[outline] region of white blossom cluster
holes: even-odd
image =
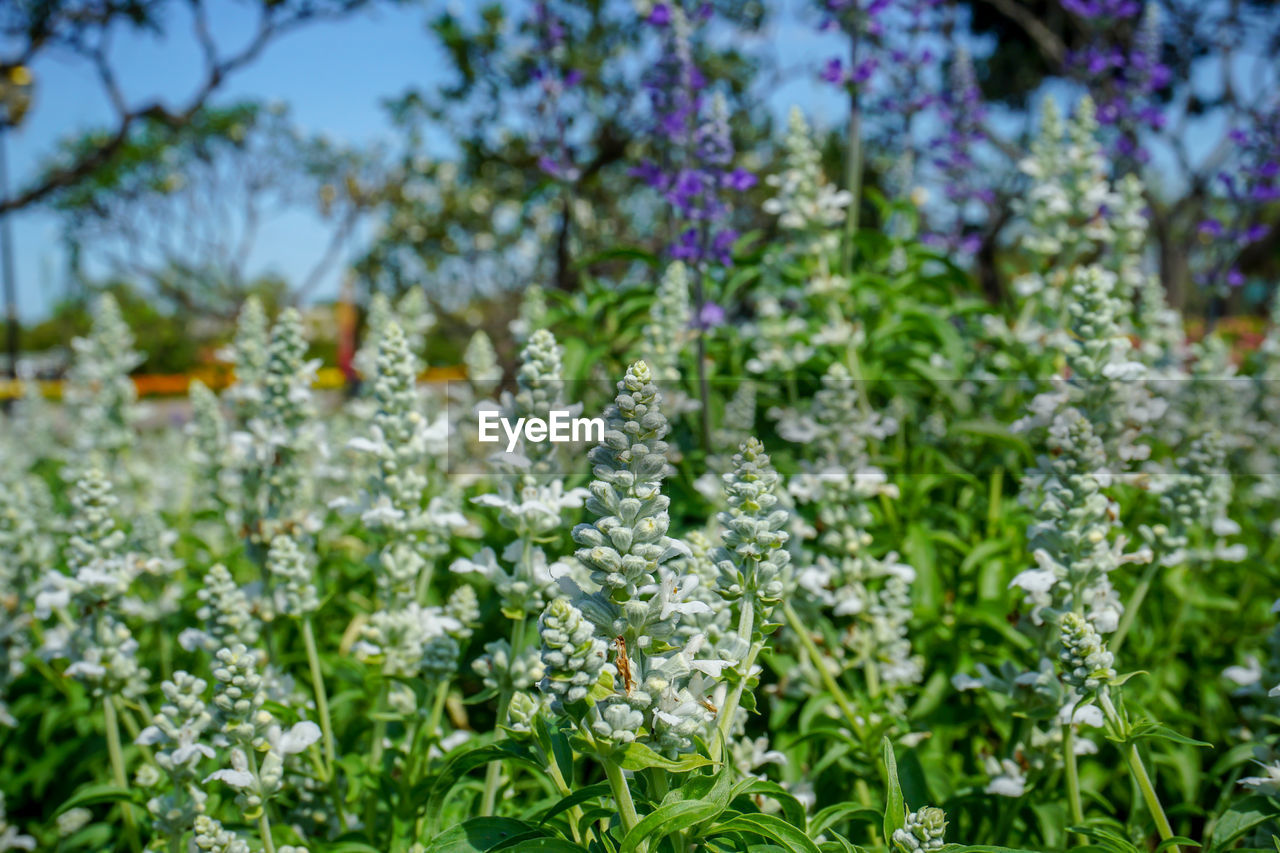
[[[645,358],[657,380],[664,382],[677,381],[681,375],[680,364],[681,356],[692,337],[692,310],[690,300],[689,270],[683,262],[675,261],[668,266],[661,276],[650,310],[649,320],[643,330]]]
[[[763,211],[778,216],[781,228],[801,234],[792,247],[801,255],[818,255],[827,253],[838,247],[839,235],[836,226],[843,222],[846,209],[851,202],[850,193],[827,182],[821,170],[821,155],[813,140],[812,133],[799,107],[793,106],[789,114],[787,131],[784,141],[783,171],[766,179],[767,184],[775,189],[775,195],[763,203]]]
[[[430,449],[430,426],[422,412],[417,387],[417,362],[398,323],[388,322],[380,339],[372,398],[375,404],[366,437],[351,440],[349,447],[372,458],[377,464],[358,503],[341,502],[340,506],[353,507],[378,545],[370,556],[379,591],[379,606],[369,617],[354,650],[361,659],[380,664],[384,673],[410,678],[428,668],[438,671],[440,655],[451,655],[456,667],[457,647],[452,635],[463,627],[439,606],[425,606],[420,599],[430,579],[432,561],[441,553],[444,540],[453,529],[466,526],[466,521],[441,495],[430,496],[425,466]]]
[[[141,413],[137,404],[137,394],[129,373],[143,361],[144,356],[135,350],[133,334],[122,317],[118,303],[111,294],[104,294],[95,301],[93,326],[90,335],[72,340],[74,358],[67,377],[66,402],[75,411],[70,476],[77,477],[76,463],[96,462],[118,477],[120,457],[135,446],[135,426]]]
[[[244,522],[251,546],[264,552],[275,535],[309,525],[305,491],[308,487],[307,456],[322,451],[322,441],[314,415],[314,405],[311,388],[320,362],[306,359],[308,347],[299,311],[286,307],[273,324],[260,377],[252,377],[261,383],[244,409],[247,416],[242,429],[232,436],[243,465],[245,494]],[[250,352],[244,356],[245,362],[258,358],[257,320],[248,306],[246,319],[251,325],[244,338]]]
[[[140,562],[127,552],[125,532],[118,528],[114,513],[118,502],[111,483],[99,469],[90,469],[73,485],[71,531],[64,557],[68,573],[52,570],[45,574],[35,601],[35,616],[43,620],[55,615],[59,623],[45,633],[44,657],[69,659],[66,674],[81,680],[98,695],[134,698],[146,691],[148,672],[137,661],[138,644],[124,620],[121,606],[140,570]]]
[[[604,442],[589,453],[595,475],[586,505],[597,521],[574,528],[578,559],[590,569],[589,591],[566,577],[561,583],[573,593],[574,601],[553,600],[541,620],[544,671],[542,686],[561,705],[591,687],[586,683],[593,673],[604,674],[595,702],[577,712],[577,717],[605,752],[639,741],[662,753],[672,756],[692,749],[694,736],[704,734],[715,720],[710,699],[726,661],[705,656],[706,637],[697,635],[686,641],[678,635],[684,616],[708,610],[707,603],[689,598],[699,581],[698,575],[677,575],[675,558],[690,556],[687,546],[669,536],[669,498],[662,493],[662,482],[669,474],[665,437],[670,427],[661,410],[661,397],[647,364],[636,361],[619,384],[615,403],[607,409]],[[596,638],[587,637],[581,618],[593,625]],[[607,664],[599,658],[603,646],[609,656]]]
[[[467,370],[467,376],[476,392],[482,396],[491,393],[502,381],[502,369],[491,340],[483,330],[477,330],[471,338],[464,352],[463,360]]]
[[[874,550],[872,501],[896,497],[897,491],[871,459],[871,448],[899,430],[896,419],[871,409],[845,364],[837,361],[828,369],[807,410],[789,410],[778,413],[778,432],[787,440],[805,445],[801,472],[792,477],[787,487],[799,506],[811,508],[816,528],[804,532],[814,539],[813,549],[795,575],[797,606],[827,610],[846,628],[836,667],[857,669],[873,684],[886,689],[882,700],[897,705],[903,689],[920,682],[923,662],[912,650],[907,628],[911,615],[911,587],[917,573],[893,551],[878,555]]]
[[[237,803],[247,818],[258,819],[268,803],[284,789],[285,763],[290,756],[299,754],[320,739],[321,731],[314,722],[302,721],[285,730],[265,706],[267,695],[263,677],[258,671],[258,655],[241,644],[217,651],[212,673],[216,683],[212,702],[215,725],[228,744],[229,768],[220,769],[208,775],[204,782],[220,781],[235,790]]]
[[[1028,226],[1021,242],[1024,249],[1038,259],[1041,270],[1025,275],[1014,285],[1024,297],[1039,294],[1048,310],[1055,310],[1061,303],[1059,292],[1064,283],[1055,277],[1073,269],[1115,238],[1109,211],[1118,207],[1107,174],[1108,165],[1098,138],[1098,127],[1093,101],[1087,97],[1080,100],[1073,116],[1065,123],[1055,100],[1044,98],[1038,135],[1031,144],[1030,155],[1019,164],[1022,172],[1030,178],[1030,187],[1018,210]]]
[[[925,853],[942,849],[945,845],[945,831],[947,824],[946,815],[941,809],[930,806],[908,813],[903,827],[893,833],[891,840],[895,848],[901,853]]]
[[[475,496],[473,504],[496,511],[498,523],[513,536],[499,554],[487,545],[472,557],[456,559],[450,567],[454,573],[475,574],[486,579],[497,593],[504,616],[518,622],[541,613],[554,594],[554,574],[569,570],[566,563],[549,558],[545,547],[554,543],[565,526],[564,513],[581,508],[588,493],[583,488],[566,489],[553,443],[524,444],[515,452],[494,457],[495,490]],[[575,411],[581,407],[567,405],[563,398],[564,384],[561,372],[561,350],[553,335],[543,328],[531,333],[521,353],[521,365],[516,375],[516,394],[503,396],[506,416],[547,418],[552,410]],[[488,679],[495,679],[513,690],[526,690],[540,679],[537,648],[524,649],[513,660],[512,643],[502,639],[486,648],[486,656],[476,663]]]

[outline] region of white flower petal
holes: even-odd
[[[312,721],[302,721],[297,723],[280,739],[279,746],[280,751],[285,754],[297,754],[319,740],[321,736],[321,729]]]
[[[254,783],[254,776],[248,771],[228,769],[223,769],[214,772],[204,779],[205,783],[216,780],[221,781],[236,789],[246,789]]]

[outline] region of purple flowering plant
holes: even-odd
[[[537,85],[538,97],[534,110],[536,130],[534,142],[538,152],[538,166],[546,174],[555,179],[571,183],[577,180],[580,170],[573,158],[568,139],[575,111],[566,102],[569,96],[582,81],[582,73],[568,63],[567,34],[565,23],[547,0],[539,0],[534,3],[527,26],[533,38],[533,80]]]
[[[1220,212],[1206,218],[1197,225],[1197,235],[1202,246],[1196,278],[1199,284],[1221,290],[1240,287],[1246,282],[1240,261],[1247,250],[1267,238],[1272,226],[1260,217],[1264,209],[1280,200],[1280,99],[1251,115],[1247,123],[1232,129],[1228,134],[1228,140],[1234,148],[1235,170],[1223,169],[1218,172],[1215,183],[1221,195]]]
[[[1152,1],[1145,8],[1135,0],[1064,0],[1064,7],[1075,16],[1084,34],[1084,47],[1068,52],[1065,60],[1068,71],[1087,86],[1097,106],[1097,119],[1100,125],[1114,129],[1111,154],[1123,162],[1140,164],[1148,162],[1149,152],[1140,139],[1144,133],[1163,129],[1167,120],[1158,95],[1171,83],[1172,71],[1162,60],[1163,43],[1159,7]]]
[[[985,125],[987,110],[969,53],[962,47],[956,49],[950,65],[949,83],[940,99],[938,114],[939,133],[929,142],[929,164],[937,175],[947,203],[947,210],[939,216],[940,221],[922,235],[925,242],[936,247],[965,255],[973,255],[979,248],[983,239],[974,226],[996,202],[996,194],[989,175],[982,168],[978,158],[981,147],[989,141]]]
[[[671,257],[698,266],[712,262],[725,266],[732,265],[731,250],[738,234],[730,222],[732,195],[749,190],[757,181],[751,172],[733,165],[735,152],[730,129],[728,105],[723,96],[705,97],[708,81],[694,60],[694,29],[711,17],[710,4],[699,3],[688,9],[678,2],[655,3],[644,21],[658,33],[660,44],[657,59],[644,78],[655,155],[634,168],[634,173],[662,196],[672,214],[672,236],[667,248]]]

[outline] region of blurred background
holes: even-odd
[[[1196,329],[1218,325],[1245,342],[1258,334],[1276,279],[1280,169],[1280,3],[1257,0],[742,0],[671,4],[646,0],[556,0],[494,3],[379,0],[5,0],[0,6],[0,266],[7,323],[0,365],[7,374],[57,379],[66,366],[70,338],[87,330],[94,293],[113,291],[148,360],[139,368],[165,390],[163,378],[212,370],[246,296],[304,307],[314,349],[338,383],[353,379],[352,360],[372,293],[397,298],[421,288],[441,318],[427,354],[433,366],[456,365],[474,328],[489,328],[504,360],[513,357],[505,332],[525,287],[535,282],[571,311],[603,310],[599,333],[628,323],[627,293],[649,291],[667,258],[701,261],[673,221],[712,216],[690,199],[699,195],[667,161],[691,108],[728,129],[689,140],[731,193],[716,205],[715,263],[725,270],[715,299],[698,298],[702,323],[735,322],[750,310],[733,278],[734,261],[760,253],[780,228],[767,203],[780,170],[789,110],[797,105],[820,136],[823,172],[853,196],[846,233],[906,228],[948,262],[961,287],[993,303],[1013,304],[1022,267],[1017,204],[1031,183],[1018,164],[1027,156],[1046,95],[1069,107],[1086,93],[1095,100],[1112,176],[1139,173],[1146,185],[1152,257],[1170,301]],[[679,92],[698,92],[698,105],[681,104]]]

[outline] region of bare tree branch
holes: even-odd
[[[1016,0],[983,0],[999,12],[1022,28],[1037,45],[1043,54],[1056,66],[1061,66],[1066,57],[1066,47],[1062,40],[1054,33],[1029,9]]]
[[[255,60],[272,41],[310,22],[341,18],[372,0],[347,0],[329,7],[306,2],[291,8],[287,2],[263,3],[255,34],[240,50],[221,55],[209,29],[202,0],[190,0],[195,33],[204,57],[205,73],[194,93],[176,110],[157,100],[130,107],[118,84],[105,49],[105,37],[112,24],[112,8],[101,11],[98,19],[68,16],[46,22],[29,35],[28,43],[13,55],[0,61],[0,65],[27,64],[41,51],[55,45],[66,47],[91,63],[117,115],[116,127],[95,144],[77,153],[70,163],[53,167],[17,193],[0,200],[0,215],[45,201],[55,192],[75,185],[105,165],[125,146],[134,127],[142,120],[156,121],[177,129],[190,121],[229,76]],[[99,30],[102,40],[90,46],[88,35]],[[156,3],[152,12],[164,4]]]

